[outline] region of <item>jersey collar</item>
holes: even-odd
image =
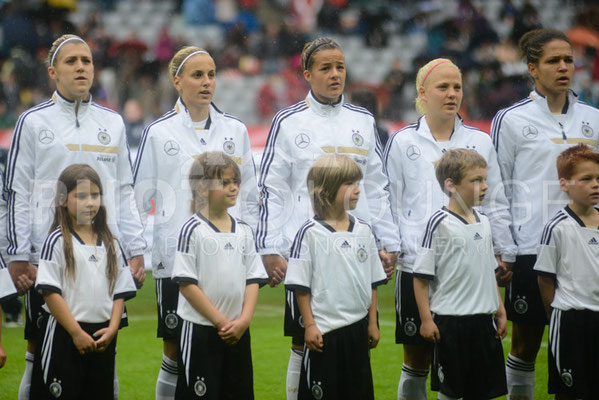
[[[310,90],[305,100],[306,104],[310,107],[310,109],[318,115],[326,117],[336,115],[340,112],[342,107],[345,102],[344,94],[342,95],[339,101],[335,103],[323,103],[318,100],[314,97],[313,92]]]
[[[437,142],[437,141],[430,130],[430,128],[427,123],[425,116],[424,115],[419,118],[417,125],[416,130],[419,134],[421,136],[433,142]],[[452,133],[450,137],[450,142],[453,138],[457,131],[458,133],[463,124],[463,122],[460,116],[456,115],[454,123],[454,128]]]
[[[551,113],[548,106],[547,101],[545,96],[541,94],[535,89],[530,93],[529,97],[544,110],[545,110],[549,113]],[[567,98],[566,103],[563,110],[562,109],[562,114],[569,114],[573,108],[573,106],[578,100],[578,96],[573,90],[569,89],[567,93]]]
[[[470,225],[463,217],[451,211],[445,206],[443,206],[442,209],[449,214],[453,216],[466,225]],[[478,223],[480,222],[480,218],[478,212],[474,209],[473,208],[473,213],[475,217],[476,223]]]
[[[186,106],[180,97],[179,97],[174,107],[175,112],[179,115],[183,122],[184,126],[191,128],[193,127],[193,122]],[[223,112],[218,109],[214,103],[210,103],[210,112],[206,123],[205,130],[210,130],[214,122],[218,119],[222,117]]]
[[[567,205],[564,209],[568,215],[578,223],[580,227],[587,228],[589,228],[596,229],[592,227],[587,227],[577,214],[568,206]],[[599,209],[596,208],[598,212],[599,212]],[[598,229],[599,229],[599,228],[595,228]]]
[[[80,120],[84,117],[92,102],[92,96],[90,92],[88,99],[80,102],[69,100],[62,95],[57,89],[52,96],[52,100],[63,110],[71,116],[75,118]]]
[[[199,218],[211,227],[215,232],[220,233],[222,232],[211,222],[203,215],[199,212],[196,213],[196,214],[198,218]],[[231,227],[231,232],[229,233],[235,233],[236,228],[236,224],[235,219],[231,216],[229,215],[232,224]]]
[[[316,217],[312,218],[324,227],[324,228],[333,233],[337,232],[334,228],[323,220],[319,219]],[[353,232],[353,231],[355,224],[355,218],[350,214],[348,214],[349,220],[349,224],[347,232]]]

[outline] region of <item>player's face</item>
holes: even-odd
[[[454,118],[460,108],[462,100],[462,79],[459,71],[453,64],[441,64],[433,69],[425,81],[424,87],[419,88],[420,95],[426,105],[426,117],[441,118],[439,119]]]
[[[200,110],[210,105],[214,96],[216,84],[216,70],[214,61],[210,55],[206,54],[196,54],[186,61],[178,76],[174,76],[174,85],[186,106],[186,107]]]
[[[346,75],[345,62],[343,53],[338,49],[326,49],[318,51],[312,55],[313,64],[310,70],[304,70],[304,78],[310,83],[313,94],[320,101],[324,103],[333,103],[338,101],[344,90]]]
[[[454,184],[453,195],[456,196],[459,202],[463,202],[464,205],[469,208],[480,205],[483,201],[488,187],[486,183],[487,173],[487,168],[475,167],[468,171],[459,184]]]
[[[233,170],[229,169],[223,171],[221,179],[213,182],[210,187],[208,195],[208,207],[214,210],[224,210],[229,208],[235,206],[239,192],[239,187],[240,183]]]
[[[337,193],[335,200],[335,207],[339,210],[353,210],[356,208],[360,195],[359,182],[348,182],[341,185]]]
[[[597,163],[590,161],[583,161],[576,166],[574,173],[570,180],[560,179],[560,185],[563,191],[567,193],[570,201],[584,207],[591,207],[599,203],[599,166]]]
[[[101,203],[101,194],[97,185],[87,180],[83,180],[78,183],[76,187],[68,193],[66,201],[62,206],[66,206],[72,221],[75,225],[90,225],[97,214]]]
[[[88,99],[89,91],[93,83],[94,71],[93,61],[91,52],[88,46],[84,43],[78,41],[74,41],[65,44],[61,47],[54,61],[54,66],[48,67],[48,73],[51,79],[55,81],[58,92],[67,99],[73,101]]]
[[[537,64],[530,63],[528,66],[529,72],[535,81],[536,88],[538,92],[546,96],[554,96],[566,93],[570,85],[574,71],[573,51],[571,45],[562,40],[554,39],[544,45],[542,54]]]

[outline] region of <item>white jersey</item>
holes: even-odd
[[[414,267],[414,277],[431,280],[430,291],[430,309],[433,314],[459,316],[495,313],[499,307],[499,300],[495,276],[497,264],[493,250],[490,224],[486,216],[475,211],[477,223],[469,224],[459,216],[446,209],[441,209],[434,213],[428,222]]]
[[[0,172],[0,302],[4,301],[17,295],[16,289],[13,282],[6,264],[5,260],[7,244],[6,233],[6,203],[4,199],[4,193],[2,189],[3,185],[3,178]]]
[[[599,110],[579,101],[573,92],[568,93],[567,109],[564,114],[555,115],[549,110],[546,99],[534,90],[529,97],[497,113],[492,122],[492,138],[496,149],[507,198],[510,203],[511,225],[514,239],[518,246],[518,255],[536,254],[541,232],[546,221],[568,202],[566,195],[560,189],[555,162],[558,156],[563,150],[580,143],[586,144],[595,150],[599,150]]]
[[[103,187],[103,201],[106,206],[111,231],[123,244],[127,257],[143,254],[146,245],[142,236],[143,230],[133,195],[132,172],[123,120],[120,115],[91,101],[83,101],[78,104],[65,99],[56,91],[51,99],[23,113],[17,121],[9,153],[5,179],[5,187],[8,203],[8,253],[11,261],[27,261],[37,263],[41,247],[48,233],[52,219],[58,177],[67,166],[78,163],[88,164],[99,174]]]
[[[584,309],[599,311],[599,229],[586,227],[583,222],[568,206],[561,210],[547,223],[543,231],[539,248],[537,261],[534,268],[539,274],[550,276],[556,280],[555,295],[551,306],[556,309],[565,310],[575,309],[579,310]]]
[[[503,260],[509,262],[515,261],[516,247],[511,235],[509,205],[505,196],[495,150],[488,134],[476,128],[465,125],[458,116],[455,120],[454,130],[448,142],[436,142],[427,124],[425,117],[421,117],[417,123],[409,125],[392,135],[385,150],[384,159],[390,183],[391,207],[396,224],[400,229],[403,256],[402,271],[411,272],[415,261],[427,221],[435,211],[448,204],[450,198],[443,193],[435,175],[435,164],[447,149],[463,148],[477,151],[487,162],[487,182],[489,187],[482,208],[491,223],[496,254],[501,254]]]
[[[109,321],[111,316],[114,300],[122,298],[126,300],[132,298],[136,295],[136,287],[125,257],[116,240],[115,244],[118,274],[113,293],[109,292],[110,284],[106,275],[107,261],[106,249],[103,244],[87,245],[74,233],[72,233],[73,254],[75,265],[75,273],[74,277],[66,275],[66,260],[64,254],[64,238],[59,228],[49,234],[42,248],[36,282],[36,290],[41,291],[46,290],[60,294],[64,299],[75,320],[79,322],[98,323]],[[50,313],[48,306],[44,303],[43,308]]]
[[[215,308],[219,310],[230,322],[241,317],[246,286],[254,283],[265,284],[269,281],[260,257],[256,251],[255,241],[250,226],[238,219],[231,217],[232,224],[231,232],[222,232],[200,214],[195,214],[181,227],[172,275],[173,282],[187,282],[198,285]],[[177,313],[182,319],[205,326],[213,326],[212,322],[196,310],[180,292],[179,294]]]
[[[386,283],[386,275],[379,258],[376,243],[370,227],[365,223],[350,216],[350,225],[347,231],[338,232],[321,220],[311,219],[304,223],[296,235],[291,251],[285,282],[286,288],[299,290],[310,293],[310,303],[315,322],[322,334],[353,324],[366,316],[372,301],[372,289],[379,285]]]
[[[314,215],[309,197],[306,179],[309,170],[315,160],[327,153],[349,154],[360,166],[364,177],[360,185],[361,192],[365,194],[352,214],[372,224],[381,248],[391,251],[398,251],[400,247],[398,231],[393,222],[388,199],[388,180],[383,170],[382,153],[373,117],[366,109],[346,103],[343,98],[337,104],[325,104],[318,102],[310,92],[304,101],[278,112],[274,118],[268,137],[262,161],[259,183],[261,195],[260,219],[257,232],[258,246],[262,254],[287,254],[296,233],[302,223]]]
[[[189,184],[189,172],[195,158],[202,153],[210,151],[220,151],[230,156],[238,165],[241,171],[241,186],[237,205],[230,209],[231,215],[241,218],[255,228],[258,216],[258,191],[254,163],[247,130],[244,124],[235,118],[218,110],[215,106],[211,104],[209,117],[203,129],[195,129],[188,111],[180,98],[174,108],[145,129],[134,167],[135,195],[144,225],[152,208],[152,199],[155,207],[154,216],[152,254],[152,263],[154,278],[165,278],[171,276],[179,232],[182,225],[192,214],[190,209],[192,196]]]

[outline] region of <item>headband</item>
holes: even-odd
[[[443,60],[432,66],[431,68],[426,74],[423,79],[421,86],[423,87],[426,80],[428,76],[432,71],[435,68],[439,65],[444,63],[448,63],[452,62],[448,60]]]
[[[71,37],[65,40],[61,43],[59,44],[51,58],[50,66],[54,66],[54,64],[55,58],[62,46],[71,41],[80,41],[87,45],[87,43],[81,38],[77,36],[73,36],[75,37]]]
[[[308,69],[309,61],[313,54],[321,47],[325,45],[334,45],[334,43],[328,42],[325,41],[313,47],[313,49],[308,53],[307,54],[306,59],[304,65],[304,70],[306,70]]]
[[[176,71],[175,76],[178,76],[180,71],[187,60],[191,57],[198,54],[205,54],[209,55],[209,53],[205,51],[201,50],[197,50],[199,51],[195,51],[190,54],[183,60],[179,66]]]

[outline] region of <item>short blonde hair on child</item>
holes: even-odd
[[[556,165],[558,174],[558,178],[569,179],[574,175],[576,166],[582,162],[589,161],[599,164],[599,154],[584,144],[578,144],[567,149],[560,153],[556,161]]]
[[[314,212],[316,217],[323,220],[329,213],[337,195],[337,193],[342,184],[350,183],[354,183],[362,179],[363,175],[362,171],[358,164],[349,156],[334,154],[328,154],[317,159],[310,169],[307,176],[307,182]]]
[[[449,194],[445,187],[445,180],[449,178],[456,184],[460,184],[462,180],[469,170],[476,167],[485,168],[487,167],[487,162],[483,157],[474,150],[462,149],[450,149],[436,162],[436,177],[444,193]]]
[[[234,172],[234,178],[239,185],[241,182],[241,175],[239,167],[233,159],[224,153],[220,152],[205,152],[197,157],[190,168],[189,181],[192,193],[191,213],[196,213],[206,206],[208,200],[206,194],[213,182],[221,179],[225,171],[230,170]]]

